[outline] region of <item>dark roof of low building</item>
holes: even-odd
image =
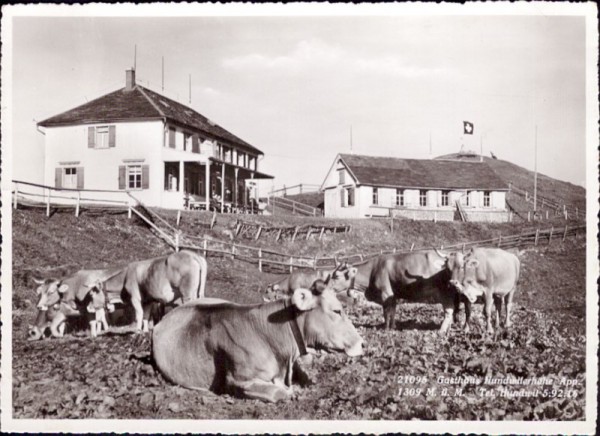
[[[263,154],[260,150],[213,122],[193,109],[141,86],[137,84],[131,91],[123,88],[105,95],[72,109],[39,122],[38,126],[49,127],[82,124],[92,124],[125,121],[139,121],[165,118],[172,123],[211,135],[219,139],[232,143],[252,152]]]
[[[484,162],[469,162],[449,160],[404,159],[400,158],[344,154],[340,154],[340,158],[355,178],[358,184],[364,185],[388,187],[419,188],[497,190],[508,190],[508,185]]]

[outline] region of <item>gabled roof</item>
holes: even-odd
[[[380,157],[360,155],[340,154],[339,157],[356,180],[357,185],[409,188],[458,189],[495,190],[508,190],[508,186],[485,162],[470,162],[447,160],[433,160],[405,159],[389,157]]]
[[[211,135],[239,146],[245,149],[259,154],[263,154],[260,150],[221,127],[193,109],[141,86],[137,84],[131,91],[123,88],[105,95],[75,108],[49,118],[38,123],[41,127],[52,127],[70,125],[104,123],[124,121],[134,121],[164,119],[172,123]]]

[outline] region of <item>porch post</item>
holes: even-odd
[[[238,199],[238,174],[239,168],[235,167],[237,168],[234,168],[234,202],[236,205],[237,207]]]
[[[180,162],[179,160],[179,179],[180,177],[178,190],[181,195],[182,200],[185,192],[185,188],[184,186],[185,182],[184,167],[185,162],[181,160]]]
[[[224,209],[224,204],[225,184],[225,163],[222,163],[221,178],[221,213],[223,213]]]
[[[207,159],[206,165],[205,178],[205,194],[206,210],[209,211],[210,209],[210,159]]]

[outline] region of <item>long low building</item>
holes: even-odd
[[[320,187],[324,192],[324,212],[326,217],[357,218],[379,216],[396,216],[419,220],[449,221],[462,219],[472,221],[504,222],[509,220],[510,215],[506,205],[506,195],[509,189],[507,184],[484,162],[472,162],[437,159],[433,160],[407,159],[347,154],[338,154]]]

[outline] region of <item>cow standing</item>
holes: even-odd
[[[474,248],[464,254],[459,252],[454,254],[455,259],[450,267],[452,275],[450,283],[454,287],[472,303],[476,301],[478,297],[483,296],[487,331],[493,332],[491,320],[493,305],[496,309],[495,327],[499,329],[501,309],[504,301],[506,313],[504,323],[507,328],[511,325],[510,316],[513,299],[520,273],[520,261],[516,255],[498,248]],[[467,311],[466,328],[468,327],[470,313]]]
[[[297,359],[306,352],[306,346],[342,351],[351,356],[362,355],[362,339],[344,312],[333,291],[326,288],[322,282],[316,282],[312,290],[296,289],[291,298],[258,305],[241,305],[221,300],[208,299],[191,302],[174,309],[154,328],[152,340],[152,354],[159,371],[170,381],[188,388],[205,389],[273,402],[288,399],[293,395],[292,382],[294,371],[298,370]]]
[[[193,252],[184,250],[169,255],[130,263],[118,273],[103,283],[104,289],[107,294],[121,294],[123,301],[130,301],[134,310],[137,331],[148,331],[148,320],[154,303],[168,304],[180,297],[184,303],[194,299],[204,298],[207,273],[207,262],[203,257]]]
[[[457,292],[449,286],[450,272],[446,266],[446,258],[435,251],[424,251],[381,256],[371,261],[371,272],[365,294],[366,299],[379,304],[383,306],[384,316],[384,326],[387,330],[393,326],[398,300],[402,298],[414,302],[441,302],[444,312],[444,319],[439,330],[442,334],[446,333],[451,325],[458,305]]]

